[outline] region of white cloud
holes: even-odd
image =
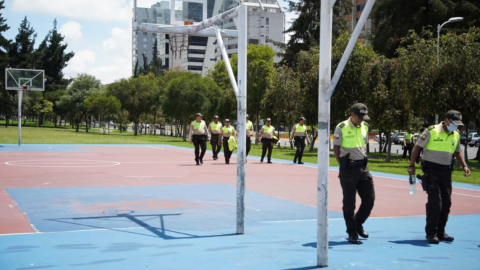
[[[89,73],[88,71],[91,66],[95,64],[96,60],[96,57],[94,52],[87,49],[84,50],[76,52],[75,53],[74,57],[69,61],[68,65],[64,70],[66,76],[69,77],[74,77],[78,74],[81,73]]]
[[[65,75],[68,77],[74,77],[80,73],[87,73],[92,75],[101,80],[102,83],[107,84],[123,78],[127,78],[131,76],[131,38],[131,33],[130,28],[122,29],[123,28],[114,27],[111,31],[111,36],[102,42],[102,45],[97,54],[87,49],[75,53],[75,56],[70,60],[69,64],[65,70]]]
[[[59,31],[65,38],[66,43],[70,45],[74,45],[77,44],[83,40],[82,26],[78,22],[72,21],[70,21],[62,25]]]
[[[104,21],[116,21],[131,22],[133,11],[133,0],[50,0],[14,0],[11,7],[12,11],[24,13],[27,12],[32,12],[55,16],[64,16],[70,18],[85,20]],[[161,0],[138,0],[137,7],[148,7]]]

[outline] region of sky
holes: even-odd
[[[53,21],[57,18],[57,29],[64,35],[68,53],[72,51],[76,54],[69,62],[64,71],[66,77],[74,77],[81,73],[93,75],[104,84],[108,84],[117,80],[131,76],[131,43],[132,37],[131,28],[133,0],[5,0],[5,9],[1,11],[6,19],[10,28],[5,34],[6,39],[14,39],[18,32],[18,28],[21,22],[26,17],[37,34],[36,45],[37,47],[53,27]],[[149,7],[160,0],[137,0],[137,7]],[[296,15],[287,13],[287,22],[292,20]],[[280,4],[286,7],[287,5],[284,1],[280,0]]]

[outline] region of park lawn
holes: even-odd
[[[22,143],[29,144],[165,144],[193,148],[192,144],[177,137],[153,135],[143,135],[134,136],[132,132],[126,132],[120,133],[116,130],[109,134],[103,134],[100,128],[91,129],[86,134],[84,126],[78,133],[69,126],[57,128],[45,127],[40,128],[27,126],[22,128]],[[391,162],[385,163],[385,154],[375,153],[370,153],[369,166],[372,171],[382,172],[403,175],[407,178],[407,170],[409,163],[397,155],[392,155]],[[480,185],[480,163],[476,161],[468,161],[472,171],[471,177],[463,177],[463,169],[457,168],[453,174],[453,181]],[[17,127],[11,125],[7,128],[0,126],[0,144],[17,144]],[[288,145],[280,148],[274,148],[272,157],[277,159],[292,160],[295,154],[295,149],[291,149]],[[307,149],[304,154],[303,162],[317,163],[317,151],[309,152]],[[252,144],[250,156],[261,156],[261,144],[256,145]],[[332,154],[330,157],[330,165],[335,166],[339,166]],[[421,173],[420,166],[417,164],[417,173]]]

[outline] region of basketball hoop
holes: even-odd
[[[23,85],[21,86],[22,90],[26,91],[24,90],[30,90],[31,88],[31,86],[27,85]]]

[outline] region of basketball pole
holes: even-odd
[[[327,98],[326,94],[331,80],[331,64],[332,42],[332,14],[333,12],[331,0],[321,0],[321,7],[320,37],[319,66],[319,82],[318,105],[318,151],[317,172],[318,176],[317,181],[317,267],[328,267],[328,189],[329,167],[329,142],[330,102]]]
[[[21,114],[22,108],[23,90],[18,90],[18,125],[18,144],[20,147],[21,143],[21,118],[22,112]]]

